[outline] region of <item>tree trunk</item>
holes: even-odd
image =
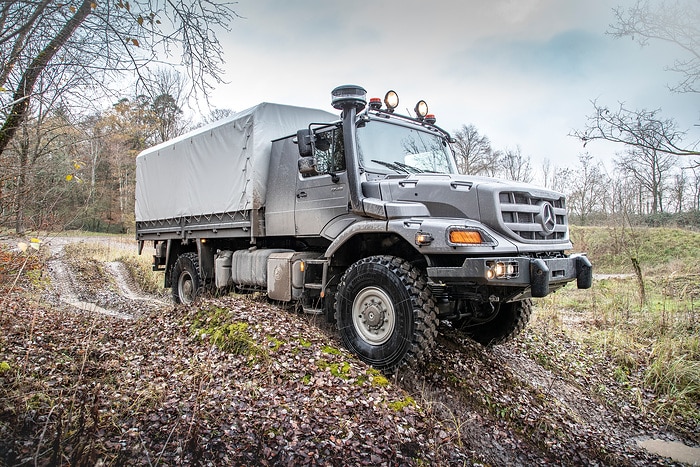
[[[19,172],[16,179],[15,204],[15,231],[19,236],[25,233],[24,217],[26,190],[26,182],[29,164],[29,143],[26,125],[23,130],[23,137],[20,145],[19,154]]]
[[[48,64],[55,55],[67,42],[91,12],[93,0],[83,0],[75,13],[51,41],[34,59],[23,75],[13,95],[13,105],[7,118],[0,129],[0,155],[5,151],[18,129],[25,120],[29,109],[29,102],[36,82]]]
[[[640,293],[640,307],[643,307],[646,302],[645,284],[642,273],[641,267],[637,258],[635,257],[630,257],[634,269],[638,284]]]

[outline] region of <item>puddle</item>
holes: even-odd
[[[636,441],[638,445],[651,453],[670,458],[675,461],[695,466],[700,466],[700,448],[689,447],[682,443],[678,442],[674,442],[657,439],[648,439],[650,440]]]

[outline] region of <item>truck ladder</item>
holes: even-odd
[[[302,308],[304,313],[318,315],[324,313],[322,300],[325,295],[325,289],[327,281],[328,267],[328,259],[305,259],[306,269],[304,275],[304,284],[303,286],[307,299],[302,301]],[[321,281],[317,282],[320,276]],[[306,278],[310,278],[309,282]],[[321,270],[319,274],[319,267]]]

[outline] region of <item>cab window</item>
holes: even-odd
[[[316,135],[314,156],[316,160],[318,174],[334,173],[342,171],[346,169],[345,163],[344,150],[342,127],[331,127],[331,128],[319,130]]]

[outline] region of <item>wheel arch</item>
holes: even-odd
[[[365,257],[376,255],[390,255],[400,257],[410,262],[414,262],[423,258],[419,250],[402,236],[395,232],[388,230],[386,221],[361,221],[350,226],[337,237],[326,250],[325,254],[326,258],[333,258],[333,263],[340,266],[347,266]]]

